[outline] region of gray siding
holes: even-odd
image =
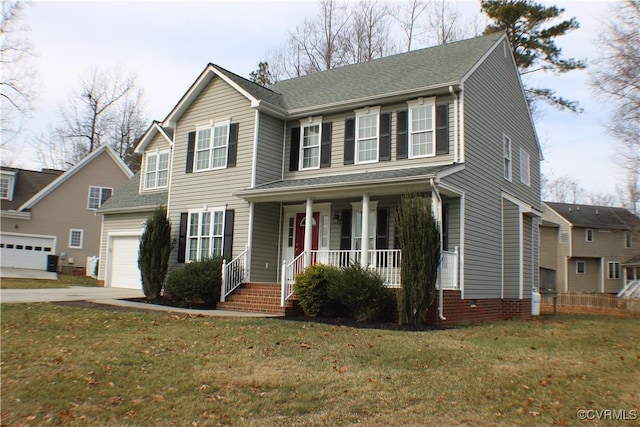
[[[568,291],[573,292],[590,292],[588,293],[600,292],[601,272],[600,263],[600,259],[586,258],[573,258],[568,260]],[[584,274],[577,274],[577,263],[584,260],[586,268]]]
[[[506,200],[503,200],[503,231],[502,235],[503,245],[503,298],[519,298],[520,292],[520,266],[521,262],[520,257],[520,215],[518,206]]]
[[[553,270],[558,270],[558,261],[557,256],[559,235],[558,237],[559,227],[550,227],[542,226],[540,229],[540,267]]]
[[[443,179],[443,183],[449,183],[465,191],[464,298],[499,298],[501,294],[502,268],[502,253],[501,192],[506,192],[536,209],[540,209],[540,184],[539,151],[526,103],[519,82],[517,73],[510,56],[504,57],[502,48],[496,48],[465,82],[463,94],[465,153],[465,170]],[[513,181],[504,180],[502,149],[503,133],[510,137],[512,142]],[[526,186],[519,181],[519,147],[524,147],[530,153],[531,186]]]
[[[279,203],[266,203],[254,205],[254,216],[251,267],[251,280],[254,282],[273,282],[277,281],[280,265],[279,261],[280,233],[279,225],[281,208]]]
[[[283,158],[282,158],[284,130],[285,126],[283,121],[260,112],[259,123],[259,134],[257,158],[256,173],[256,185],[272,182],[282,178]]]
[[[174,238],[178,238],[180,213],[202,208],[206,205],[210,208],[235,209],[233,253],[234,256],[243,250],[248,243],[249,208],[247,203],[233,194],[251,185],[255,114],[248,100],[220,79],[214,78],[179,119],[176,129],[173,161],[172,165],[173,171],[169,201],[170,218],[172,222]],[[239,129],[237,153],[237,162],[235,167],[201,172],[185,173],[188,133],[194,131],[196,127],[209,124],[211,120],[222,121],[228,119],[239,124]],[[171,262],[175,264],[177,257],[177,246],[170,257]]]

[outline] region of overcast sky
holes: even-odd
[[[267,52],[284,44],[289,29],[317,11],[317,1],[269,2],[265,1],[135,2],[53,2],[35,1],[25,12],[25,22],[31,29],[31,37],[37,56],[35,61],[40,77],[40,100],[34,115],[20,139],[24,142],[18,166],[36,169],[40,166],[28,143],[50,125],[56,125],[58,107],[77,84],[79,77],[95,66],[106,67],[120,66],[137,74],[139,85],[144,89],[147,111],[151,119],[162,120],[208,63],[213,62],[246,78]],[[563,96],[578,101],[585,113],[578,115],[543,107],[535,125],[544,150],[543,173],[552,176],[568,175],[579,181],[590,192],[614,193],[618,176],[612,159],[615,143],[604,129],[610,115],[605,102],[595,96],[588,85],[588,71],[575,71],[562,76],[549,75],[531,78],[545,86],[554,88]],[[602,17],[607,16],[608,2],[582,1],[542,2],[566,8],[564,18],[576,17],[582,28],[558,40],[565,56],[592,60],[598,53],[594,37],[600,30]],[[454,5],[469,16],[479,10],[479,1],[461,1]]]

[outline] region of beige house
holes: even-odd
[[[627,280],[637,279],[637,267],[632,260],[640,255],[640,219],[623,208],[543,202],[543,220],[540,231],[540,255],[541,281],[553,284],[558,292],[618,293]]]
[[[6,267],[68,272],[85,272],[87,257],[98,256],[102,217],[95,212],[109,197],[132,177],[132,172],[110,147],[103,145],[65,172],[45,169],[40,172],[14,168],[2,167],[0,181],[0,199],[1,213],[0,254],[2,267]]]

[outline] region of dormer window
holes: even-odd
[[[169,160],[169,154],[168,150],[163,152],[147,153],[145,162],[144,189],[166,188],[168,184]]]
[[[15,178],[14,172],[2,171],[2,175],[0,177],[0,199],[13,200],[13,193]]]

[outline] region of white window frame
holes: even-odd
[[[530,186],[530,156],[528,152],[522,148],[520,148],[520,181],[527,186]]]
[[[420,98],[407,102],[408,108],[408,135],[409,157],[410,159],[432,157],[436,156],[436,127],[435,123],[436,117],[436,99],[434,96],[429,98]],[[425,154],[416,154],[414,151],[414,146],[413,137],[422,134],[431,135],[431,150],[427,150]],[[416,130],[413,126],[413,117],[416,111],[422,109],[430,112],[430,116],[426,117],[427,125],[424,129]],[[430,119],[430,127],[428,125]],[[427,148],[429,143],[427,141]]]
[[[355,126],[355,133],[354,156],[355,164],[360,164],[377,163],[379,160],[379,144],[380,110],[380,106],[375,107],[369,107],[355,111],[356,115]],[[361,143],[366,140],[373,140],[375,149],[375,158],[366,160],[360,160],[360,153]],[[360,124],[362,120],[370,117],[375,118],[374,131],[376,135],[365,138],[360,136]]]
[[[505,134],[503,134],[503,158],[504,178],[508,181],[512,182],[512,142],[510,138]]]
[[[299,152],[299,170],[311,170],[320,168],[322,132],[322,117],[311,117],[308,119],[301,121]],[[318,126],[317,140],[317,144],[305,146],[305,130]],[[309,166],[304,167],[305,152],[314,150],[317,149],[317,159],[316,163]]]
[[[352,202],[352,215],[351,222],[352,220],[351,233],[351,250],[358,251],[362,248],[361,240],[362,226],[361,219],[359,223],[357,218],[358,214],[362,215],[362,202]],[[369,250],[375,250],[376,248],[377,213],[377,209],[378,201],[370,201],[369,204]],[[360,241],[359,248],[357,242]]]
[[[586,274],[586,262],[584,261],[577,261],[576,264],[576,274]],[[582,272],[580,270],[580,265],[583,265]]]
[[[222,169],[227,169],[230,133],[230,120],[225,120],[196,128],[196,134],[194,150],[194,160],[193,168],[194,172],[198,172]],[[198,143],[200,139],[200,133],[209,130],[209,145],[205,148],[198,149]],[[226,138],[223,145],[214,145],[216,142],[216,130],[225,128]],[[198,154],[208,152],[208,160],[206,166],[202,167],[198,167]],[[224,154],[222,164],[221,166],[213,166],[215,158],[219,158],[213,155],[217,152],[223,152]]]
[[[586,229],[585,236],[586,243],[587,242],[593,242],[594,240],[594,230],[592,229]]]
[[[225,207],[218,208],[209,208],[188,210],[187,237],[187,241],[185,249],[185,260],[187,263],[213,256],[222,255],[224,248]],[[203,233],[203,217],[209,217],[207,233]],[[221,219],[219,226],[219,233],[216,232],[215,225],[216,215],[220,215]],[[198,218],[195,230],[192,230],[192,222],[195,215]],[[214,251],[215,247],[214,243],[218,238],[220,243],[217,251]],[[192,242],[195,242],[195,248],[192,248]],[[204,239],[208,239],[206,242],[206,249]],[[196,249],[194,254],[192,249]]]
[[[83,245],[84,230],[82,229],[70,229],[69,236],[69,243],[68,247],[71,249],[82,249]],[[77,232],[79,235],[79,244],[77,245],[73,245],[73,237]]]
[[[610,280],[617,280],[621,278],[621,266],[620,262],[613,261],[609,261],[608,264],[608,272],[607,272],[609,281]]]
[[[150,152],[145,155],[145,171],[143,181],[143,188],[146,190],[162,188],[168,188],[170,160],[170,150],[163,150],[161,151]],[[160,157],[165,155],[167,156],[167,165],[165,169],[160,169]],[[161,172],[166,172],[166,182],[164,185],[160,185],[160,179],[159,177]],[[155,157],[155,165],[154,170],[149,170],[150,160],[151,157]],[[153,180],[149,179],[150,173],[154,176]]]
[[[113,188],[109,187],[95,186],[89,186],[87,204],[87,209],[92,210],[96,210],[100,208],[113,194]],[[98,204],[97,207],[92,207],[91,203],[92,201],[92,189],[98,189],[99,195],[97,200]],[[106,190],[110,190],[109,197],[103,200],[103,192]]]

